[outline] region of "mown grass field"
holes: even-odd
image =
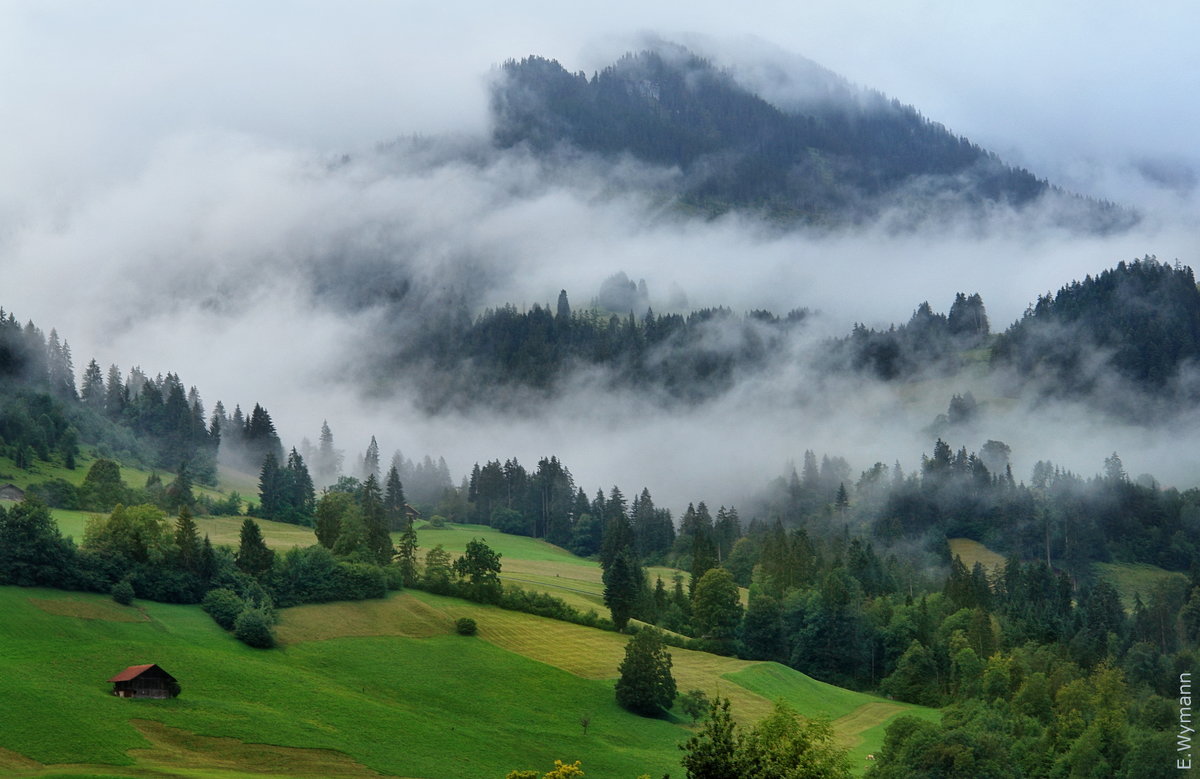
[[[142,603],[117,620],[110,600],[97,596],[3,587],[0,606],[6,617],[0,632],[0,694],[7,703],[0,711],[0,770],[137,776],[143,771],[213,776],[218,768],[239,776],[278,772],[277,761],[285,755],[285,775],[320,776],[385,774],[416,777],[497,777],[516,767],[550,767],[555,758],[582,759],[596,776],[634,776],[643,770],[659,776],[678,765],[673,746],[688,735],[678,724],[637,718],[616,708],[608,681],[586,679],[513,653],[485,640],[456,636],[449,629],[421,638],[398,636],[348,636],[291,642],[279,650],[257,651],[244,647],[214,625],[198,608]],[[129,664],[156,661],[179,678],[184,694],[174,701],[130,701],[113,698],[104,680]],[[590,712],[593,722],[585,737],[577,719]],[[337,623],[340,605],[331,605],[327,619]],[[71,606],[46,606],[54,601],[71,601]]]
[[[0,611],[15,616],[0,627],[0,695],[22,703],[0,715],[0,775],[138,775],[257,776],[280,764],[287,775],[452,777],[501,776],[513,768],[550,768],[554,759],[581,760],[591,776],[679,775],[677,745],[687,739],[692,725],[680,714],[665,722],[638,719],[614,706],[612,691],[626,636],[419,592],[398,593],[387,600],[305,606],[285,610],[277,630],[283,648],[266,652],[249,650],[216,627],[198,608],[139,602],[136,609],[120,607],[101,596],[0,588]],[[737,719],[748,725],[769,713],[776,699],[786,700],[805,715],[829,718],[861,771],[866,753],[879,750],[887,723],[901,712],[936,714],[819,683],[783,666],[671,649],[679,692],[695,689],[730,698]],[[419,555],[440,543],[455,557],[476,537],[500,553],[505,584],[552,593],[575,607],[605,614],[599,565],[543,541],[499,533],[485,526],[451,525],[438,529],[418,526]],[[129,664],[157,661],[181,678],[185,695],[172,702],[117,701],[102,681]],[[258,520],[265,539],[277,551],[316,543],[311,528]],[[214,543],[236,546],[243,517],[203,517],[196,522]],[[89,512],[54,511],[63,533],[81,539]],[[478,621],[480,634],[471,640],[455,635],[454,620],[465,615]],[[49,734],[60,710],[68,713],[57,737]],[[652,569],[670,588],[673,569]],[[20,680],[42,673],[42,681],[32,689]],[[586,714],[592,721],[585,738],[578,720]],[[43,659],[56,653],[48,680]]]
[[[1106,581],[1115,587],[1120,594],[1125,610],[1132,612],[1136,596],[1140,595],[1144,603],[1147,600],[1152,589],[1161,582],[1173,580],[1186,581],[1188,576],[1182,573],[1169,571],[1149,564],[1129,563],[1093,563],[1093,569],[1099,579]]]
[[[624,636],[423,593],[398,593],[383,601],[306,606],[284,611],[278,633],[283,646],[271,651],[250,650],[216,627],[198,608],[142,602],[124,608],[99,595],[0,587],[0,697],[0,774],[28,776],[67,775],[324,776],[497,777],[516,767],[548,769],[555,759],[581,760],[591,776],[679,775],[677,747],[691,732],[683,717],[651,721],[623,712],[614,704],[612,686],[625,641]],[[803,713],[831,718],[840,737],[858,753],[879,748],[884,723],[901,710],[925,712],[821,684],[785,667],[672,649],[679,690],[697,689],[730,697],[740,720],[750,721],[768,712],[774,698],[784,698]],[[129,664],[157,662],[179,678],[184,694],[174,701],[131,701],[112,698],[105,680]],[[467,639],[453,633],[453,621],[462,615],[478,620],[480,635]],[[578,720],[592,718],[586,736]]]
[[[593,610],[602,615],[606,613],[600,567],[595,561],[582,558],[543,540],[504,534],[482,525],[448,524],[439,530],[419,523],[417,531],[421,555],[439,543],[455,557],[463,553],[468,542],[474,538],[481,539],[502,555],[502,581],[528,590],[547,592],[583,612]],[[683,576],[686,585],[688,573],[673,568],[654,566],[646,569],[651,584],[660,576],[669,592],[673,587],[673,575],[677,573]],[[742,588],[743,606],[748,602],[748,591]]]
[[[966,538],[953,538],[948,540],[952,557],[957,556],[961,559],[968,570],[972,569],[976,562],[980,562],[990,577],[1002,572],[1005,562],[1004,556],[990,549],[979,542]]]

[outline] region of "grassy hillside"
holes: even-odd
[[[1098,578],[1103,580],[1114,586],[1120,594],[1126,610],[1132,612],[1136,596],[1140,595],[1144,603],[1148,600],[1151,590],[1160,583],[1173,580],[1186,581],[1187,577],[1182,573],[1169,571],[1149,564],[1127,563],[1094,563],[1093,568]]]
[[[298,776],[365,776],[374,772],[411,777],[497,777],[516,767],[548,768],[555,758],[581,760],[591,776],[678,775],[678,745],[689,735],[683,721],[646,720],[621,711],[613,702],[612,683],[625,640],[618,635],[421,593],[401,593],[383,601],[306,606],[283,612],[280,650],[256,651],[241,645],[214,625],[198,608],[139,602],[137,608],[121,607],[100,596],[0,587],[0,609],[7,616],[0,628],[0,694],[10,704],[0,709],[0,772],[34,776],[56,774],[252,776],[267,772]],[[783,667],[672,649],[679,687],[729,695],[742,719],[755,718],[769,709],[769,698],[783,697],[803,711],[833,718],[839,735],[865,749],[878,749],[884,721],[903,707],[817,683]],[[180,679],[184,694],[174,701],[130,701],[113,698],[104,680],[127,665],[156,661]],[[471,615],[481,626],[477,638],[454,635],[453,619]],[[586,736],[578,721],[584,714],[592,718]]]
[[[948,540],[952,557],[956,556],[960,558],[968,570],[972,569],[976,562],[980,562],[990,577],[1002,572],[1005,562],[1004,556],[990,549],[979,542],[966,538],[953,538]]]

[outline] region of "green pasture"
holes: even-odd
[[[960,558],[967,569],[972,570],[976,562],[981,563],[989,577],[1002,573],[1006,560],[1004,556],[990,549],[981,543],[967,538],[953,538],[948,540],[952,558],[956,556]]]
[[[1161,583],[1174,580],[1187,582],[1186,574],[1166,570],[1149,564],[1133,563],[1093,563],[1093,570],[1098,578],[1107,582],[1116,588],[1120,595],[1125,609],[1132,612],[1136,596],[1140,595],[1143,601],[1147,601],[1151,591]]]
[[[335,765],[341,775],[369,775],[373,772],[412,777],[497,777],[514,768],[549,768],[555,759],[580,759],[596,776],[632,776],[677,771],[677,744],[688,732],[673,722],[645,720],[616,708],[610,681],[585,679],[505,650],[485,640],[461,637],[448,631],[418,639],[395,636],[355,636],[295,642],[271,651],[250,650],[216,627],[198,608],[138,602],[138,608],[120,609],[100,596],[0,587],[0,608],[7,617],[0,629],[0,693],[8,703],[0,712],[0,765],[40,772],[86,772],[128,776],[188,769],[210,776],[209,763],[244,776],[275,772],[276,750],[245,748],[262,744],[286,749],[291,776],[327,776]],[[130,664],[157,662],[179,678],[184,694],[173,701],[129,701],[112,697],[104,680]],[[586,736],[578,721],[585,713],[592,719]],[[231,746],[240,758],[228,760]]]
[[[555,759],[580,760],[590,776],[678,775],[679,745],[692,727],[684,717],[648,721],[617,708],[611,691],[625,636],[424,593],[397,593],[385,600],[305,606],[281,612],[280,649],[250,650],[222,631],[198,608],[143,602],[124,608],[99,595],[0,587],[0,694],[9,704],[0,709],[0,772],[8,775],[209,776],[317,776],[498,777],[515,768],[549,769]],[[832,718],[837,734],[858,753],[879,749],[883,723],[901,711],[922,711],[818,683],[786,667],[673,649],[674,671],[681,691],[697,689],[730,697],[741,721],[755,721],[780,697],[805,714]],[[184,693],[173,701],[130,701],[111,697],[106,679],[130,664],[157,662],[178,678]],[[462,615],[477,619],[479,636],[468,638],[454,634],[453,621]],[[585,716],[591,720],[586,735],[579,721]]]

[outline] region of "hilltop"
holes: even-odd
[[[629,53],[592,76],[567,71],[558,61],[535,55],[506,62],[492,89],[493,140],[501,148],[523,145],[545,156],[567,147],[612,161],[623,155],[675,172],[664,189],[701,213],[718,214],[737,209],[763,213],[782,223],[836,225],[876,218],[890,208],[904,212],[895,224],[913,224],[954,214],[982,213],[991,204],[1022,209],[1053,193],[1071,205],[1065,221],[1087,231],[1128,227],[1134,215],[1105,204],[1068,196],[1028,171],[1005,163],[996,155],[924,116],[914,107],[852,84],[811,62],[796,78],[792,99],[780,106],[767,101],[732,70],[722,70],[679,45],[661,44],[655,49]]]

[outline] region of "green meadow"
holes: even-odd
[[[199,608],[140,601],[126,608],[101,595],[0,587],[0,696],[11,704],[0,709],[0,774],[18,776],[298,776],[501,777],[516,768],[550,769],[555,759],[581,761],[589,776],[681,775],[679,748],[695,727],[678,711],[666,720],[646,720],[617,708],[612,691],[627,636],[420,592],[395,593],[383,600],[301,606],[280,611],[277,650],[251,650],[220,629]],[[868,753],[880,750],[886,725],[901,712],[936,718],[938,712],[888,701],[820,683],[787,667],[672,648],[674,674],[680,693],[694,689],[730,698],[737,720],[751,725],[782,699],[804,714],[828,719],[861,773]],[[484,526],[452,525],[437,529],[418,524],[419,554],[440,543],[456,557],[473,537],[482,539],[500,553],[505,584],[552,593],[580,609],[604,613],[599,565],[543,541],[500,533]],[[105,680],[130,664],[159,663],[179,679],[184,694],[173,701],[135,701],[112,698]],[[259,520],[265,540],[278,551],[316,543],[310,528]],[[198,528],[218,544],[236,546],[243,517],[201,517]],[[89,512],[54,511],[63,533],[81,539]],[[457,636],[453,622],[462,616],[477,620],[478,636]],[[670,586],[671,569],[652,569]]]
[[[0,696],[9,703],[0,710],[0,773],[19,776],[79,775],[312,776],[501,777],[513,768],[549,769],[555,759],[579,760],[592,777],[680,774],[678,745],[688,738],[691,725],[683,716],[648,721],[616,707],[611,688],[626,639],[616,634],[423,593],[397,593],[385,600],[305,606],[281,612],[280,649],[251,650],[224,633],[199,608],[138,601],[125,608],[100,595],[0,587]],[[803,713],[833,719],[835,731],[856,753],[878,749],[886,720],[910,708],[821,684],[785,667],[674,649],[674,669],[681,691],[695,688],[730,697],[743,722],[768,712],[774,699],[785,699]],[[179,679],[183,694],[171,702],[114,699],[105,680],[130,664],[157,662]],[[480,623],[478,637],[455,635],[453,621],[469,615]],[[591,719],[586,734],[579,720]]]
[[[1136,597],[1140,595],[1143,602],[1147,601],[1152,589],[1164,582],[1175,581],[1186,582],[1187,578],[1185,574],[1166,570],[1149,564],[1137,563],[1093,563],[1093,569],[1097,577],[1114,586],[1120,594],[1123,605],[1127,611],[1132,612]]]

